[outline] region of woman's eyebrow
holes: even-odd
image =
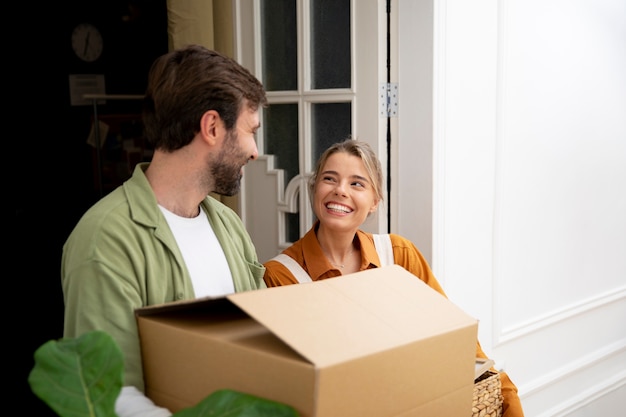
[[[352,175],[351,178],[354,179],[365,182],[368,182],[369,184],[369,180],[365,177],[363,177],[359,175]]]

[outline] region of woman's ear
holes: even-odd
[[[370,215],[371,214],[377,211],[378,206],[380,202],[380,199],[376,199],[373,204],[369,211]]]

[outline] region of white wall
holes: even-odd
[[[392,184],[398,190],[392,203],[392,230],[410,238],[424,251],[450,298],[480,320],[479,338],[486,352],[507,370],[518,387],[527,417],[612,415],[626,407],[626,0],[398,0],[398,70],[399,98],[398,137],[394,138],[397,172],[393,172]]]

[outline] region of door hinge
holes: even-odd
[[[397,117],[398,113],[398,83],[382,83],[379,88],[379,116],[384,118],[391,117]]]

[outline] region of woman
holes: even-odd
[[[303,281],[300,275],[305,274],[313,281],[325,279],[383,266],[381,253],[385,252],[379,243],[375,244],[373,235],[359,229],[370,214],[375,212],[382,200],[383,176],[380,161],[367,143],[351,139],[333,145],[324,152],[318,161],[309,183],[312,207],[318,220],[306,234],[277,257],[267,261],[264,279],[268,287],[293,284]],[[422,254],[411,241],[399,235],[389,234],[394,263],[403,267],[440,293],[446,296]],[[505,372],[501,372],[503,403],[503,417],[520,417],[524,415],[516,387]],[[478,342],[476,357],[487,358]]]

